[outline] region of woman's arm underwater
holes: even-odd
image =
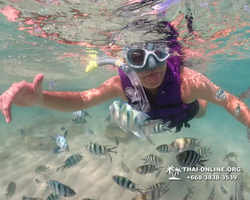
[[[80,92],[67,92],[43,91],[44,98],[43,102],[39,105],[40,107],[59,111],[66,112],[72,112],[85,109],[90,108],[105,102],[106,101],[113,99],[118,97],[123,98],[123,90],[121,85],[121,81],[119,76],[115,76],[107,80],[101,85],[99,87],[84,91]]]
[[[218,92],[221,88],[216,85],[210,81],[207,77],[199,73],[192,70],[193,74],[189,76],[189,85],[191,94],[194,99],[202,99],[217,105],[221,106],[227,110],[231,115],[244,125],[248,127],[250,127],[250,110],[246,104],[241,101],[236,97],[233,95],[225,91],[223,92],[226,94],[226,98],[222,100],[218,100],[218,98],[216,98],[216,92]],[[240,111],[238,116],[236,118],[235,111],[237,107],[239,103],[240,109]]]

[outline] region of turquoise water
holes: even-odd
[[[14,181],[17,186],[16,192],[11,199],[19,200],[24,196],[41,198],[46,199],[52,190],[45,191],[46,185],[44,176],[35,172],[37,165],[46,165],[51,169],[44,173],[52,180],[56,180],[70,186],[76,191],[77,195],[68,199],[80,200],[87,197],[99,200],[124,200],[131,199],[138,194],[121,188],[111,179],[115,175],[126,176],[143,188],[157,182],[169,180],[164,170],[172,164],[178,166],[174,154],[160,154],[151,146],[144,141],[123,132],[110,122],[105,122],[105,118],[109,115],[109,106],[113,101],[108,101],[98,106],[86,110],[91,116],[84,125],[77,125],[71,122],[72,113],[66,113],[43,109],[38,107],[24,108],[13,106],[12,111],[13,121],[6,125],[4,117],[0,114],[0,199],[5,199],[5,191],[9,182]],[[110,66],[98,69],[88,74],[84,73],[86,65],[93,55],[102,56],[110,52],[108,47],[109,41],[105,34],[118,31],[122,24],[129,22],[138,17],[135,12],[132,17],[128,18],[132,12],[125,10],[121,15],[105,21],[107,14],[122,5],[122,1],[113,2],[105,1],[86,1],[85,3],[60,1],[29,1],[20,3],[6,2],[1,5],[0,26],[0,94],[7,90],[13,82],[26,81],[31,82],[36,74],[44,73],[43,89],[48,90],[49,79],[58,79],[54,91],[82,91],[97,87],[109,78],[118,73]],[[236,96],[247,90],[250,86],[249,79],[249,28],[250,22],[248,8],[244,10],[241,6],[247,6],[250,2],[244,1],[222,1],[218,4],[214,1],[209,1],[209,8],[200,7],[201,1],[192,1],[190,7],[194,14],[194,26],[196,31],[201,34],[205,42],[200,42],[188,34],[184,18],[177,28],[181,38],[186,38],[186,41],[182,40],[183,45],[199,53],[186,58],[186,62],[192,64],[195,70],[205,74],[213,82],[224,90]],[[248,157],[250,153],[249,143],[246,136],[246,127],[241,124],[224,109],[215,105],[209,104],[206,116],[201,119],[192,120],[190,129],[184,129],[179,133],[165,133],[153,137],[158,146],[163,143],[169,144],[177,138],[186,137],[192,137],[202,139],[202,146],[211,146],[212,153],[206,166],[215,167],[223,167],[228,165],[223,160],[225,152],[236,152],[239,156],[238,166],[242,168],[246,174],[250,174]],[[205,181],[187,181],[185,173],[180,176],[190,188],[194,187],[193,200],[207,199],[215,183],[215,199],[228,200],[230,195],[234,193],[235,181],[210,181],[209,188],[205,187]],[[113,135],[119,134],[125,137],[119,146],[117,156],[112,155],[113,162],[109,163],[105,157],[98,158],[86,151],[85,147],[90,141],[114,147]],[[157,179],[154,174],[141,176],[133,170],[143,163],[140,159],[152,153],[164,159],[164,169]],[[51,153],[55,145],[49,137],[64,133],[59,129],[63,126],[69,129],[68,140],[71,151],[56,155]],[[183,199],[184,195],[182,182],[171,182],[170,191],[164,195],[161,199]],[[83,160],[77,165],[62,172],[56,172],[56,168],[62,165],[65,159],[76,153],[83,155]],[[179,11],[186,12],[185,0],[169,9],[164,18],[171,21],[178,17]],[[14,19],[2,11],[12,6],[16,9],[22,11],[22,15]],[[37,14],[46,18],[48,23],[43,23],[43,31],[49,35],[43,35],[38,29],[41,24],[27,21],[38,18]],[[244,181],[244,193],[245,199],[250,199],[250,178],[246,175]],[[90,18],[75,18],[69,8],[78,9],[84,13],[88,13]],[[121,160],[129,166],[130,170],[129,175],[121,171]],[[127,37],[118,37],[116,45],[123,44],[125,39],[129,40],[130,33],[126,31]],[[215,33],[231,29],[228,34],[216,38]],[[140,12],[151,11],[152,4],[142,8]],[[223,194],[220,190],[221,183],[227,190],[227,194]],[[95,131],[94,136],[87,133],[87,128]],[[21,136],[20,129],[24,129],[27,135]],[[203,27],[209,21],[213,29],[209,30],[209,26]],[[244,101],[249,108],[250,99]],[[39,185],[35,182],[36,178],[42,181]],[[23,26],[30,29],[22,30]],[[150,14],[149,19],[155,17]],[[219,45],[215,49],[212,45]],[[61,18],[60,13],[66,16]],[[226,22],[220,21],[223,17]],[[47,16],[55,16],[53,19]]]

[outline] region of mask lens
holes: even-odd
[[[157,50],[158,51],[154,51],[155,55],[160,59],[166,59],[168,57],[169,53],[163,51]]]
[[[139,65],[137,66],[143,65],[144,61],[145,53],[145,51],[141,49],[136,49],[138,50],[130,50],[128,53],[129,58],[130,62],[134,65]]]

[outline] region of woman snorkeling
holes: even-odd
[[[222,90],[214,84],[205,76],[193,70],[183,66],[181,47],[177,40],[178,34],[172,26],[167,22],[157,22],[153,30],[154,31],[165,34],[164,40],[147,41],[142,43],[135,43],[131,45],[126,49],[124,57],[127,66],[135,72],[143,87],[150,105],[150,108],[147,113],[152,119],[162,119],[166,121],[171,121],[170,128],[176,127],[176,132],[180,131],[183,126],[189,127],[188,121],[194,118],[199,118],[204,116],[206,112],[208,102],[221,106],[225,109],[240,122],[244,125],[250,127],[250,110],[243,102],[237,99],[234,95]],[[41,73],[35,77],[33,83],[29,83],[25,81],[12,84],[12,86],[0,96],[0,109],[8,124],[12,121],[11,109],[12,105],[26,107],[35,106],[65,112],[72,112],[89,108],[118,97],[132,105],[136,103],[131,97],[130,92],[134,88],[128,76],[119,68],[119,75],[112,77],[96,88],[80,92],[71,92],[43,91],[41,86],[44,77]],[[239,112],[235,117],[236,108],[240,108]]]

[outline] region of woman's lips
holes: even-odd
[[[155,73],[153,73],[146,76],[145,75],[145,79],[146,79],[151,82],[156,83],[158,83],[160,81],[161,73],[159,72]]]

